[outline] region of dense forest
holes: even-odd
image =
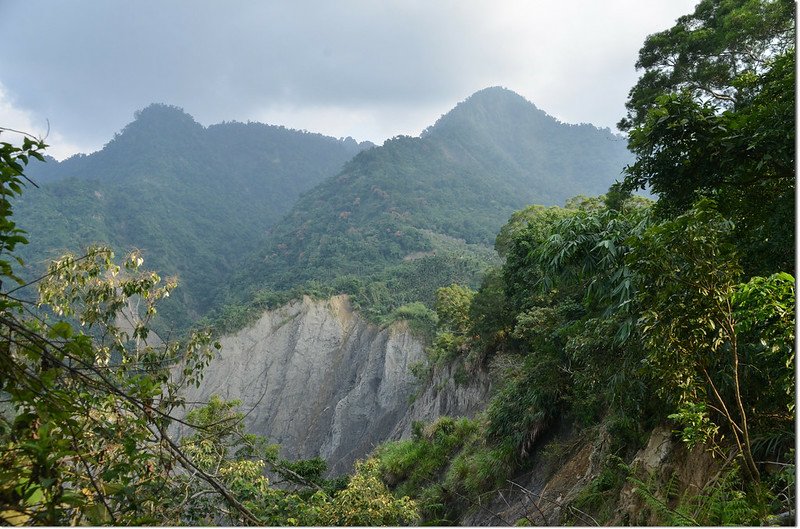
[[[639,65],[646,72],[630,94],[628,115],[619,126],[629,132],[629,146],[638,158],[606,195],[561,208],[530,207],[515,214],[497,239],[503,265],[488,272],[478,291],[455,285],[437,291],[438,332],[430,350],[430,366],[456,360],[467,373],[490,363],[500,382],[485,411],[474,420],[443,418],[431,425],[421,425],[413,439],[386,444],[376,452],[383,475],[400,493],[416,498],[426,521],[451,523],[531,463],[533,449],[549,430],[564,422],[587,432],[607,431],[611,438],[604,469],[575,502],[572,523],[644,524],[650,515],[664,525],[759,525],[772,514],[795,512],[795,412],[794,145],[795,87],[794,8],[792,2],[736,3],[701,2],[694,14],[681,18],[674,29],[651,36],[641,51]],[[720,462],[718,474],[700,491],[671,490],[673,479],[637,484],[649,507],[638,519],[614,518],[614,505],[624,484],[638,478],[628,463],[654,426],[668,419],[688,447],[701,446]],[[630,191],[647,187],[659,197],[655,202],[630,196]]]
[[[255,123],[230,122],[204,127],[179,108],[163,105],[152,105],[136,113],[136,118],[101,150],[90,155],[77,155],[60,163],[50,159],[44,165],[34,160],[27,175],[41,187],[18,198],[15,212],[18,224],[35,243],[19,249],[19,254],[31,266],[30,279],[44,272],[46,262],[68,251],[77,252],[91,244],[108,245],[120,254],[136,249],[162,275],[177,278],[182,287],[161,306],[158,330],[176,332],[184,330],[206,312],[218,290],[253,248],[263,244],[267,229],[281,218],[300,195],[340,169],[349,158],[370,145]]]
[[[589,125],[562,124],[512,91],[495,86],[475,93],[439,119],[418,138],[396,137],[375,148],[362,152],[346,164],[340,172],[304,194],[288,214],[272,228],[265,245],[257,250],[233,277],[210,320],[223,329],[236,329],[256,313],[302,291],[318,295],[348,293],[366,315],[384,323],[397,310],[408,315],[403,306],[420,301],[432,308],[437,288],[457,281],[477,288],[485,268],[494,261],[493,238],[512,212],[532,202],[555,206],[577,193],[601,194],[620,174],[622,167],[632,160],[622,137]]]
[[[0,447],[0,519],[12,525],[388,525],[460,523],[506,483],[544,456],[557,459],[571,447],[550,442],[554,430],[607,439],[601,471],[562,512],[562,524],[761,525],[795,522],[795,3],[788,0],[703,0],[671,29],[648,36],[639,54],[640,79],[630,92],[621,128],[633,155],[618,183],[597,190],[584,175],[621,162],[564,155],[559,167],[543,152],[585,148],[614,136],[589,126],[564,127],[499,88],[478,93],[417,138],[402,137],[356,154],[364,146],[249,124],[226,124],[204,129],[174,108],[149,107],[100,154],[65,161],[36,200],[31,184],[47,149],[44,140],[2,129],[0,147]],[[422,387],[442,365],[457,365],[464,385],[478,371],[491,371],[495,390],[484,410],[473,418],[442,417],[430,424],[416,423],[412,438],[384,443],[345,476],[329,477],[323,459],[285,461],[274,444],[244,430],[238,403],[215,399],[183,416],[182,386],[198,385],[218,346],[211,330],[195,327],[173,342],[150,331],[161,302],[179,292],[175,281],[145,270],[140,250],[116,260],[114,248],[94,245],[85,255],[57,257],[40,276],[24,267],[25,248],[43,239],[55,248],[72,239],[34,227],[26,218],[27,201],[63,201],[97,221],[61,221],[78,241],[136,245],[136,238],[119,239],[112,218],[116,193],[143,193],[141,222],[152,220],[151,206],[165,194],[141,189],[154,168],[198,162],[197,175],[251,174],[275,159],[288,165],[274,186],[287,186],[293,163],[284,152],[253,159],[233,156],[243,145],[246,127],[294,141],[320,141],[319,165],[303,167],[309,181],[284,189],[298,200],[294,208],[260,213],[273,229],[226,290],[191,294],[215,298],[217,325],[242,325],[248,307],[262,308],[304,292],[349,293],[367,312],[424,321],[429,340],[426,361],[413,369]],[[696,448],[713,463],[715,474],[698,489],[681,489],[674,475],[642,476],[631,462],[654,427],[666,424],[687,448]],[[77,178],[104,157],[102,173],[126,182],[137,172],[142,180],[129,188]],[[114,162],[114,153],[148,141],[162,149],[135,164]],[[628,484],[646,505],[635,518],[621,516],[615,505]],[[169,139],[147,132],[148,122],[166,117],[179,129]],[[154,246],[144,253],[155,262],[176,263],[184,253]],[[191,139],[208,135],[226,156],[214,162]],[[532,112],[539,120],[492,124],[506,106],[513,117]],[[209,265],[233,270],[224,251],[208,255]],[[195,432],[175,440],[168,431],[178,421]],[[222,181],[211,193],[255,191]],[[484,153],[478,165],[458,164],[462,153]],[[208,220],[231,213],[221,201],[218,210],[203,211]],[[535,513],[506,523],[542,524]],[[497,216],[475,213],[487,203]],[[345,151],[356,156],[339,171]],[[496,256],[485,250],[493,237]]]

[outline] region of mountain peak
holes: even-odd
[[[203,132],[204,127],[195,121],[193,117],[177,106],[160,103],[154,103],[134,113],[134,120],[125,126],[105,147],[118,148],[122,145],[143,147],[148,146],[152,147],[162,143],[185,142]]]
[[[512,103],[524,104],[535,107],[535,105],[524,98],[524,97],[509,89],[501,86],[494,86],[482,89],[474,93],[465,100],[464,103],[470,102],[474,104],[483,104]]]
[[[203,127],[195,121],[193,117],[184,111],[181,107],[160,103],[152,103],[146,107],[135,112],[134,115],[134,121],[127,126],[126,129],[130,127],[148,127],[154,125],[161,127],[165,126],[174,127],[186,127],[190,128]]]
[[[504,87],[494,86],[477,91],[459,103],[450,111],[439,118],[434,125],[425,130],[422,136],[449,136],[461,130],[479,130],[496,126],[504,128],[510,123],[514,123],[522,119],[528,122],[532,121],[542,123],[556,122],[556,120],[538,108],[534,104],[515,92]]]

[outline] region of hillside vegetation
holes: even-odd
[[[569,125],[558,122],[515,93],[501,88],[488,88],[472,95],[444,116],[418,138],[398,137],[357,155],[339,173],[303,195],[288,215],[273,227],[265,246],[256,252],[229,285],[226,312],[221,315],[228,328],[240,325],[241,305],[250,302],[260,309],[270,300],[285,300],[278,293],[305,286],[312,291],[350,294],[366,313],[384,317],[406,303],[421,301],[432,307],[435,289],[455,281],[476,286],[486,265],[492,263],[491,248],[496,233],[513,211],[529,203],[559,204],[575,194],[604,192],[631,159],[622,138],[589,125]]]
[[[443,370],[462,386],[489,370],[494,390],[484,410],[471,418],[441,417],[411,425],[412,437],[380,445],[347,475],[328,479],[326,462],[318,458],[288,462],[266,438],[245,432],[238,402],[212,398],[184,415],[186,387],[198,387],[219,346],[207,329],[155,340],[150,330],[160,302],[175,295],[176,283],[144,270],[140,251],[118,260],[107,246],[58,259],[32,284],[19,258],[25,245],[56,240],[55,224],[35,225],[24,210],[56,197],[97,217],[84,236],[116,236],[101,219],[112,218],[123,203],[103,204],[135,169],[143,217],[119,217],[117,228],[161,229],[149,216],[190,207],[169,203],[193,138],[214,134],[172,108],[151,107],[99,154],[66,163],[86,167],[128,144],[152,146],[110,171],[107,188],[81,178],[53,173],[49,189],[27,204],[26,166],[44,157],[45,141],[24,134],[0,145],[0,521],[9,525],[369,525],[503,523],[710,525],[796,524],[796,314],[794,238],[795,178],[795,3],[790,0],[703,0],[671,29],[647,37],[637,63],[643,74],[631,91],[622,128],[634,157],[619,182],[605,188],[615,155],[580,154],[609,133],[578,125],[570,132],[507,90],[491,89],[474,95],[419,138],[397,138],[360,154],[306,193],[247,259],[229,289],[217,294],[217,302],[235,302],[214,316],[232,325],[241,324],[248,312],[308,290],[348,292],[372,317],[403,317],[431,334],[426,361],[412,368],[423,389]],[[524,517],[506,521],[495,510],[523,474],[543,484],[560,461],[573,461],[576,449],[584,453],[585,473],[566,463],[558,472],[578,494],[546,498],[523,488]],[[669,446],[679,442],[707,472],[691,484],[672,463],[644,470],[635,463],[650,438]],[[235,165],[240,139],[225,150],[222,161],[208,161],[203,185],[188,186],[198,193],[237,189],[218,180],[224,165]],[[223,270],[241,242],[217,240],[218,262]],[[179,135],[157,136],[148,124],[167,116]],[[351,142],[289,134],[347,150],[359,148]],[[206,255],[189,249],[179,256],[199,266]],[[168,433],[177,421],[192,432],[177,440]],[[261,126],[234,124],[232,129],[284,134]],[[560,162],[541,157],[553,147],[566,153]],[[631,194],[645,187],[657,193],[654,202]],[[494,232],[497,260],[485,259]],[[210,208],[207,218],[237,213]],[[83,235],[78,222],[65,226]],[[491,122],[505,115],[509,126]]]
[[[416,425],[414,438],[386,444],[376,451],[384,482],[419,501],[425,521],[454,524],[469,515],[495,523],[502,519],[488,509],[495,495],[518,493],[508,480],[538,472],[533,462],[569,453],[571,446],[551,442],[555,431],[572,430],[572,450],[590,436],[607,439],[591,481],[570,502],[528,494],[525,524],[549,522],[542,509],[552,512],[551,501],[562,511],[559,523],[577,524],[754,525],[795,520],[795,337],[794,218],[794,112],[795,54],[792,23],[793,3],[721,3],[706,1],[669,31],[649,37],[639,59],[646,72],[631,94],[630,115],[625,123],[637,161],[626,170],[625,179],[600,198],[573,202],[573,208],[530,207],[513,215],[496,242],[506,261],[487,274],[478,291],[456,285],[437,291],[438,328],[422,378],[440,364],[457,363],[466,374],[488,369],[494,374],[495,392],[484,411],[473,420],[442,417],[433,423]],[[699,447],[714,472],[691,488],[672,468],[658,468],[649,476],[630,464],[656,426],[667,425],[688,449]],[[704,58],[710,48],[721,55],[713,71],[677,71]],[[619,510],[624,490],[633,491],[644,505],[632,516]],[[647,184],[660,195],[655,203],[630,195],[630,191]],[[745,19],[749,25],[748,39],[722,30]],[[736,55],[743,40],[764,55]],[[710,83],[726,97],[708,98]],[[737,58],[727,63],[720,58],[729,52]],[[678,79],[666,84],[670,72]]]
[[[204,128],[179,108],[154,104],[138,112],[135,119],[101,150],[88,156],[78,155],[62,162],[32,163],[29,176],[41,189],[32,189],[18,200],[17,221],[34,242],[19,252],[41,274],[45,260],[55,258],[67,251],[81,253],[90,244],[106,244],[121,253],[136,249],[164,276],[177,276],[182,288],[164,303],[160,327],[183,330],[208,310],[217,289],[250,251],[262,243],[266,230],[284,214],[300,194],[335,172],[366,144],[359,146],[353,139],[343,140],[256,123],[224,123]]]

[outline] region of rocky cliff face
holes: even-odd
[[[411,437],[413,421],[434,422],[439,416],[473,416],[485,408],[491,392],[490,374],[485,369],[467,373],[461,361],[437,366],[426,382],[420,384],[411,373],[410,365],[424,359],[423,345],[402,322],[383,329],[369,323],[354,312],[345,295],[321,301],[307,297],[266,313],[251,326],[221,339],[222,351],[207,369],[202,385],[186,394],[187,402],[206,402],[212,395],[241,400],[247,429],[281,445],[284,458],[323,457],[328,463],[332,476],[350,471],[354,460],[365,457],[382,441]],[[597,520],[573,504],[598,479],[608,462],[612,438],[603,424],[591,436],[572,429],[569,424],[558,424],[544,434],[539,448],[552,442],[564,448],[549,455],[546,450],[536,450],[526,470],[512,477],[496,496],[486,495],[486,503],[466,510],[459,522],[470,526],[509,524],[522,520],[535,525],[597,525]],[[657,472],[658,484],[676,478],[681,489],[698,490],[719,467],[701,448],[690,451],[671,435],[671,429],[663,426],[652,431],[647,444],[629,462],[634,476],[647,481]],[[629,482],[613,495],[607,519],[613,524],[653,524],[658,520]]]
[[[472,417],[484,408],[488,402],[491,386],[489,372],[482,370],[466,373],[461,362],[453,362],[445,365],[436,366],[429,381],[421,387],[412,405],[400,419],[392,432],[391,439],[409,438],[412,433],[412,422],[417,421],[431,423],[441,416],[460,417]]]
[[[410,399],[417,387],[408,366],[424,357],[423,344],[412,336],[403,322],[382,329],[367,322],[353,311],[345,295],[317,302],[307,297],[275,310],[265,312],[257,322],[233,335],[221,338],[222,351],[206,370],[203,385],[186,393],[186,401],[207,401],[214,393],[225,399],[241,399],[247,428],[250,432],[263,435],[282,446],[282,456],[292,458],[308,458],[320,455],[328,462],[330,474],[340,474],[350,470],[354,461],[367,455],[375,445],[389,438],[408,411]]]

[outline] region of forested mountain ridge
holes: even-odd
[[[280,218],[301,193],[340,169],[342,164],[370,143],[359,144],[350,137],[344,140],[257,123],[225,123],[204,127],[177,107],[155,104],[136,113],[136,117],[101,150],[89,155],[78,155],[59,163],[54,160],[30,165],[30,177],[42,187],[28,191],[19,201],[18,223],[35,243],[24,249],[21,256],[34,265],[69,250],[79,254],[89,243],[107,243],[121,253],[137,247],[162,276],[178,276],[182,288],[164,306],[163,315],[172,327],[183,328],[206,311],[213,293],[245,254],[263,238],[266,228]]]
[[[568,125],[559,122],[510,90],[494,87],[475,93],[438,120],[419,137],[394,137],[379,147],[359,153],[340,172],[304,194],[286,217],[274,226],[268,240],[231,283],[227,301],[239,302],[258,293],[283,291],[309,281],[335,284],[334,289],[368,300],[384,294],[365,292],[371,288],[396,292],[415,291],[388,304],[389,309],[410,301],[432,301],[434,288],[454,281],[475,284],[487,262],[496,232],[514,211],[529,203],[560,204],[573,195],[601,193],[620,176],[625,165],[632,161],[623,138],[589,125]],[[425,285],[418,285],[420,279],[437,274],[443,276]],[[469,260],[477,253],[483,256],[480,263]]]
[[[175,288],[144,269],[137,253],[117,261],[103,248],[81,259],[61,259],[37,282],[39,301],[20,291],[19,247],[27,242],[16,221],[26,165],[44,153],[45,141],[23,134],[0,144],[0,516],[8,525],[250,525],[254,526],[527,525],[796,525],[796,292],[794,248],[796,105],[795,1],[789,0],[703,0],[672,29],[647,37],[638,59],[644,74],[631,91],[624,127],[636,159],[604,196],[571,200],[564,208],[531,205],[513,214],[495,241],[502,262],[485,273],[477,291],[459,283],[435,290],[435,313],[417,303],[396,310],[406,321],[380,329],[359,319],[346,297],[299,301],[262,316],[261,323],[221,342],[240,341],[235,371],[211,365],[226,355],[207,330],[189,332],[185,340],[147,340],[156,305]],[[420,147],[438,150],[424,139],[401,138],[359,156],[340,175],[342,188],[368,192],[312,215],[300,210],[296,246],[275,249],[322,279],[356,264],[365,268],[328,285],[380,303],[420,276],[427,281],[403,292],[413,300],[447,277],[477,269],[457,265],[487,247],[415,225],[429,209],[402,210],[409,180],[447,184],[410,163]],[[324,413],[380,419],[380,403],[408,403],[382,381],[406,382],[412,375],[421,383],[415,402],[397,425],[405,438],[379,445],[346,476],[326,478],[327,462],[319,457],[287,462],[267,434],[245,431],[247,414],[280,412],[295,433],[314,431]],[[190,388],[200,389],[206,367],[208,389],[245,387],[247,400],[194,402]],[[413,331],[421,316],[437,326],[428,347],[387,346]],[[372,207],[382,226],[350,225],[361,205]],[[117,324],[132,303],[140,303],[140,317],[125,328]],[[267,371],[291,392],[273,392],[258,380]],[[356,390],[332,401],[314,397],[343,386]],[[452,209],[438,226],[470,226]],[[342,263],[325,252],[347,242],[353,236]],[[659,194],[654,202],[630,194],[645,186]],[[268,275],[263,253],[249,262],[258,274]],[[179,422],[193,431],[177,440],[168,433]],[[377,242],[407,237],[382,255]],[[376,161],[371,171],[356,172],[362,159]],[[372,406],[354,406],[357,395],[370,396]],[[380,258],[371,270],[363,256]]]
[[[419,368],[429,387],[439,388],[444,371],[467,384],[481,373],[491,374],[494,387],[483,411],[474,417],[431,417],[407,439],[383,445],[375,451],[384,480],[398,496],[408,495],[419,501],[425,525],[796,525],[796,407],[795,186],[796,98],[795,3],[791,1],[702,1],[670,29],[647,37],[636,66],[645,71],[630,93],[627,117],[622,122],[636,160],[603,197],[574,202],[571,208],[529,207],[513,215],[498,237],[497,246],[506,259],[475,292],[456,284],[437,292],[438,333],[429,349],[427,369]],[[654,203],[629,194],[647,186],[658,195]]]
[[[633,159],[625,148],[625,138],[607,129],[600,129],[590,124],[567,124],[559,121],[514,92],[500,87],[492,87],[478,91],[439,119],[434,125],[423,132],[422,137],[435,143],[451,157],[468,158],[475,152],[486,153],[474,160],[482,164],[481,170],[487,175],[504,175],[492,183],[505,187],[504,192],[524,194],[525,203],[560,204],[576,194],[597,195],[606,191],[609,184],[608,175],[620,170]]]

